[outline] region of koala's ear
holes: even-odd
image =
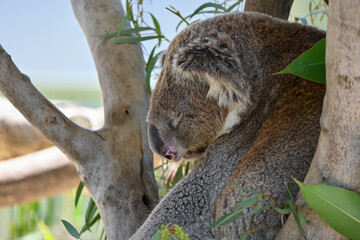
[[[187,43],[184,47],[180,47],[173,56],[172,63],[172,69],[176,71],[179,74],[184,74],[190,79],[197,78],[208,83],[210,88],[207,96],[217,98],[220,106],[231,106],[235,101],[245,105],[245,107],[251,105],[250,96],[250,86],[244,79],[242,73],[243,73],[240,60],[239,60],[236,46],[234,41],[229,35],[218,33],[212,33],[205,36],[196,38]]]

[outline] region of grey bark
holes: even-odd
[[[293,1],[294,0],[246,0],[245,4],[245,8],[244,11],[248,11],[264,13],[272,16],[286,20],[288,19],[291,8]]]
[[[327,81],[326,85],[327,89],[321,119],[321,132],[316,152],[309,171],[304,183],[315,184],[327,184],[346,188],[360,193],[360,80],[360,70],[359,66],[360,58],[360,15],[358,14],[360,10],[360,1],[343,1],[335,0],[330,2],[328,24],[326,53]],[[308,239],[347,239],[333,230],[311,210],[304,210],[305,217],[315,224],[311,225],[304,225],[304,229]],[[279,233],[276,239],[302,239],[293,217],[291,216]],[[297,199],[300,204],[305,201],[300,194]]]
[[[109,41],[96,36],[116,31],[124,12],[119,0],[73,0],[72,3],[75,14],[86,35],[98,72],[104,99],[105,123],[104,127],[96,132],[80,127],[70,120],[43,96],[36,89],[31,83],[29,78],[20,72],[4,49],[0,45],[0,89],[3,93],[22,114],[73,161],[82,180],[92,196],[99,210],[109,239],[128,239],[137,229],[157,201],[157,189],[155,179],[153,174],[152,155],[147,143],[145,115],[147,111],[149,100],[145,85],[144,63],[139,45],[116,45]]]

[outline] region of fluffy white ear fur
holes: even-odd
[[[237,55],[237,50],[234,42],[229,35],[221,33],[214,32],[205,37],[190,39],[186,45],[179,47],[173,56],[171,64],[171,68],[175,74],[184,76],[190,80],[199,80],[204,81],[209,84],[210,88],[207,96],[217,99],[220,106],[228,107],[241,106],[242,111],[252,106],[250,98],[250,86],[245,80],[242,74],[241,63]]]

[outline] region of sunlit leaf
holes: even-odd
[[[325,83],[326,79],[325,56],[326,41],[327,40],[323,39],[318,42],[311,48],[302,54],[297,58],[288,66],[283,70],[275,74],[289,73],[303,78],[309,80],[320,83]]]
[[[211,8],[220,9],[224,11],[225,13],[226,9],[226,8],[219,4],[214,3],[210,2],[203,4],[194,11],[190,16],[190,18],[191,18],[196,15],[199,14],[200,11],[206,8]]]
[[[75,208],[76,208],[80,197],[84,186],[82,181],[81,180],[78,186],[76,191],[75,202]]]
[[[225,10],[225,12],[230,12],[243,1],[241,0],[235,3]]]
[[[312,209],[334,229],[338,232],[351,239],[360,239],[360,195],[354,192],[342,188],[325,185],[319,185],[303,184],[299,181],[295,180],[300,187],[306,201]]]
[[[151,16],[153,21],[154,25],[155,28],[157,33],[161,35],[161,31],[159,22],[157,20],[154,16],[154,15],[150,13]]]
[[[79,233],[70,223],[65,220],[61,220],[66,229],[69,233],[72,236],[77,239],[80,239],[80,235]]]

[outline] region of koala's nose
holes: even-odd
[[[163,148],[164,143],[159,134],[159,132],[158,130],[153,124],[149,123],[148,126],[148,132],[150,147],[152,150],[154,152],[159,155],[163,155],[161,153],[162,146]]]

